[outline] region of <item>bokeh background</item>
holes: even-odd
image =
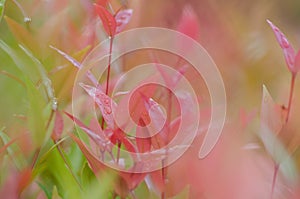
[[[120,5],[133,9],[133,16],[126,29],[151,26],[176,29],[184,9],[188,6],[193,10],[198,21],[198,30],[197,41],[205,48],[217,65],[223,78],[226,90],[228,109],[225,128],[221,138],[213,153],[206,159],[202,161],[197,159],[198,146],[204,135],[198,136],[193,146],[180,160],[170,167],[170,183],[168,187],[170,195],[177,190],[183,190],[188,184],[190,187],[190,198],[268,198],[273,174],[272,160],[266,153],[263,147],[253,150],[243,150],[242,148],[251,142],[261,145],[261,141],[257,138],[256,133],[259,129],[259,117],[262,95],[262,86],[266,85],[275,102],[281,105],[287,105],[291,76],[287,68],[282,51],[273,33],[266,20],[270,20],[282,30],[297,51],[300,47],[300,1],[294,0],[257,0],[251,1],[229,0],[213,0],[209,1],[199,0],[127,0],[122,1],[112,1],[112,8],[117,9]],[[6,0],[4,16],[0,23],[0,39],[17,49],[17,44],[21,43],[31,50],[38,59],[42,62],[52,81],[61,109],[69,109],[71,101],[71,93],[76,70],[54,51],[48,47],[52,45],[76,57],[80,61],[85,57],[78,52],[88,45],[94,46],[106,37],[99,25],[99,21],[95,20],[91,11],[91,5],[85,0],[29,0],[19,1],[19,6],[12,1]],[[26,127],[26,117],[28,105],[26,98],[27,94],[25,88],[15,80],[2,73],[12,74],[22,80],[23,75],[14,62],[4,51],[0,49],[0,93],[0,129],[5,126],[5,132],[12,137],[19,135]],[[290,172],[293,180],[283,174],[279,174],[276,198],[297,198],[296,193],[299,186],[298,181],[298,173],[300,169],[300,128],[299,124],[300,110],[300,80],[296,79],[295,90],[290,120],[289,124],[278,138],[284,145],[293,160],[294,169],[284,168]],[[35,75],[37,71],[31,71],[32,62],[20,52],[20,58],[24,67],[37,84],[39,80]],[[253,118],[246,128],[241,127],[241,121],[244,115],[253,114]],[[122,68],[127,71],[138,58],[128,56],[127,64]],[[25,22],[26,16],[32,20]],[[56,71],[58,66],[63,66],[60,70]],[[210,99],[204,96],[205,101]]]

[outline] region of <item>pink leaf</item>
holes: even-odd
[[[147,113],[147,114],[142,115],[142,119],[144,123],[147,123],[148,136],[151,138],[151,143],[154,148],[160,148],[166,144],[166,140],[163,136],[165,135],[160,133],[165,130],[166,126],[165,125],[166,120],[166,116],[165,114],[157,102],[151,98],[149,98],[143,95],[141,95],[144,101],[145,106]]]
[[[126,10],[121,10],[115,15],[115,19],[117,24],[116,33],[120,33],[129,22],[132,16],[133,10],[131,9],[124,9]]]
[[[63,131],[64,126],[64,122],[62,116],[59,111],[55,111],[55,120],[53,130],[51,137],[54,141],[59,140],[61,137],[61,135]]]
[[[18,172],[16,171],[11,171],[7,178],[3,183],[2,181],[2,185],[0,189],[0,198],[4,198],[15,199],[20,198],[20,196],[23,191],[32,181],[33,177],[33,173],[31,168],[25,168]]]
[[[151,98],[147,98],[149,99],[145,99],[145,106],[151,120],[151,122],[148,126],[148,128],[151,128],[151,132],[152,130],[154,134],[155,133],[160,130],[161,130],[164,125],[166,121],[166,116],[165,114],[158,103],[153,99]]]
[[[120,129],[115,129],[117,130],[114,130],[112,135],[111,138],[112,143],[116,144],[120,143],[124,144],[125,147],[129,152],[134,153],[136,152],[136,148],[135,147],[129,139],[127,138],[125,133]]]
[[[175,87],[181,79],[186,72],[188,68],[188,65],[185,65],[180,68],[179,69],[177,74],[173,77],[172,82],[172,86]]]
[[[112,135],[112,132],[108,130],[103,131],[97,119],[98,118],[92,118],[89,125],[89,128],[103,140],[105,144],[105,148],[103,148],[103,151],[106,150],[110,153],[113,147],[113,143],[111,143],[110,139]]]
[[[142,118],[141,117],[139,124],[136,129],[136,141],[137,147],[140,153],[146,152],[150,151],[151,147],[151,138],[147,137],[143,137],[146,135],[144,134],[149,134],[148,130],[142,127],[146,126]],[[146,131],[148,132],[145,132]]]
[[[64,52],[60,50],[55,47],[50,45],[50,49],[51,48],[57,52],[61,55],[73,65],[79,69],[81,69],[81,63],[79,63],[76,59]],[[86,74],[87,76],[94,85],[94,86],[99,87],[100,87],[97,80],[92,73],[88,70]]]
[[[147,174],[148,173],[138,173],[136,172],[144,166],[143,163],[137,163],[128,171],[130,172],[120,172],[120,176],[122,176],[122,177],[125,181],[126,182],[129,189],[130,190],[134,190],[144,179]]]
[[[157,189],[161,192],[163,192],[165,189],[165,183],[162,175],[162,171],[160,170],[156,171],[154,171],[150,173],[150,176],[153,183],[154,184],[156,189]]]
[[[156,66],[161,75],[165,82],[168,88],[175,88],[179,82],[186,72],[188,68],[188,65],[185,65],[179,68],[179,69],[175,75],[171,75],[167,73],[163,67],[158,63],[156,63]]]
[[[102,6],[100,5],[94,4],[94,7],[97,15],[98,15],[102,22],[104,28],[106,32],[110,37],[114,37],[115,33],[116,35],[116,30],[117,24],[115,19],[113,15]]]
[[[191,6],[186,6],[183,11],[182,15],[177,28],[178,31],[196,40],[199,34],[199,23],[197,17],[197,16]]]
[[[295,68],[295,52],[293,48],[289,43],[289,42],[286,37],[280,30],[279,28],[274,25],[271,21],[267,20],[267,21],[271,27],[281,48],[282,48],[284,54],[285,60],[290,71],[291,72],[294,74],[296,74],[298,71],[299,70]]]
[[[94,87],[80,83],[80,85],[93,99],[97,104],[101,111],[103,117],[109,129],[110,128],[112,131],[115,127],[113,113],[116,107],[116,103],[109,97],[99,88]]]

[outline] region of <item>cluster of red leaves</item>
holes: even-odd
[[[101,85],[99,85],[90,71],[85,75],[90,79],[94,86],[87,85],[82,83],[80,85],[96,103],[102,115],[104,122],[100,125],[96,118],[92,119],[89,126],[87,126],[77,118],[66,112],[65,113],[78,126],[88,135],[91,141],[92,151],[78,138],[71,134],[72,139],[77,143],[87,159],[92,169],[95,173],[100,173],[106,171],[118,173],[119,180],[115,185],[115,192],[123,198],[132,190],[136,188],[138,184],[144,180],[146,173],[135,173],[138,167],[143,167],[143,162],[137,159],[136,153],[150,153],[154,150],[158,150],[170,142],[175,135],[181,122],[180,116],[166,123],[162,129],[158,133],[153,136],[143,137],[150,134],[143,127],[152,122],[151,130],[158,130],[160,126],[160,122],[165,120],[166,116],[160,108],[159,104],[151,97],[154,93],[156,88],[147,89],[146,95],[140,93],[140,96],[130,102],[135,104],[135,108],[130,112],[134,112],[133,117],[139,124],[136,129],[136,138],[129,138],[123,130],[118,127],[114,120],[114,113],[117,108],[117,104],[104,92]],[[98,1],[94,6],[96,14],[98,15],[102,22],[103,27],[108,36],[112,38],[122,30],[129,21],[132,14],[132,10],[119,10],[114,15],[106,9],[108,1]],[[134,166],[125,172],[119,171],[118,172],[106,166],[100,159],[103,158],[106,151],[112,156],[112,149],[115,144],[119,149],[122,144],[128,152],[131,152],[134,162]],[[181,20],[177,30],[196,40],[198,33],[198,23],[196,17],[191,8],[185,10]],[[177,75],[173,77],[169,77],[162,67],[157,63],[157,68],[160,74],[166,83],[170,88],[175,88],[187,69],[187,66],[181,67]],[[155,185],[162,193],[164,189],[164,177],[161,171],[149,173]],[[81,68],[81,64],[65,53],[53,47],[54,49],[78,68]],[[57,129],[53,133],[53,138],[57,137],[55,132],[60,132],[61,125],[57,125]],[[179,100],[185,100],[189,101],[189,95],[185,95]],[[102,157],[95,156],[97,150],[100,150]],[[56,121],[60,122],[60,115],[56,114]],[[117,165],[120,157],[116,157],[116,163]],[[181,113],[189,117],[186,113]],[[188,106],[188,103],[182,103],[184,104]],[[182,109],[188,109],[186,106]]]

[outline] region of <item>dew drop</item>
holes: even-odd
[[[104,102],[107,106],[109,103],[109,99],[107,98],[106,99],[105,97]]]
[[[24,17],[24,22],[27,23],[31,22],[31,18],[29,17]]]
[[[52,110],[56,111],[58,106],[58,102],[56,98],[53,98],[52,103]]]
[[[112,110],[111,112],[111,108],[107,107],[105,107],[104,110],[105,114],[111,114]]]

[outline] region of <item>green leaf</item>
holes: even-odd
[[[37,82],[40,80],[39,75],[39,73],[32,63],[24,54],[17,51],[17,49],[10,46],[2,40],[0,38],[0,48],[6,52],[16,65],[17,68],[21,71],[24,76],[28,76],[32,81],[36,83]]]
[[[272,158],[277,165],[280,165],[280,169],[284,176],[288,179],[295,181],[296,171],[295,164],[292,158],[286,148],[278,138],[277,135],[283,127],[285,119],[284,119],[282,110],[280,106],[275,103],[268,91],[265,85],[263,85],[263,95],[261,108],[260,131],[258,131],[258,136],[261,140],[267,152]]]
[[[39,186],[44,192],[47,197],[47,199],[51,199],[52,198],[52,194],[51,193],[47,188],[47,187],[42,184],[43,183],[38,182],[37,183]]]
[[[85,198],[93,199],[104,198],[108,198],[109,193],[111,193],[112,189],[113,189],[116,177],[116,175],[109,172],[103,172],[98,178],[97,180],[93,180],[91,184],[85,192]]]
[[[91,185],[97,180],[95,175],[92,171],[88,165],[87,161],[83,166],[81,172],[81,180],[82,184],[86,190]]]
[[[52,192],[52,199],[61,199],[61,198],[58,193],[56,186],[54,186]]]
[[[29,56],[34,63],[36,67],[40,74],[42,81],[42,82],[44,86],[48,97],[51,101],[52,105],[52,109],[55,111],[57,108],[57,99],[56,99],[54,94],[54,90],[52,86],[52,83],[48,76],[44,66],[42,64],[30,51],[23,46],[21,45],[18,46],[24,51],[24,53],[28,56]]]
[[[21,25],[12,19],[6,16],[4,16],[5,19],[11,32],[12,32],[16,39],[16,40],[29,48],[30,48],[30,50],[38,53],[39,52],[39,48],[35,39],[29,31]]]
[[[136,198],[147,198],[156,199],[160,199],[160,195],[157,193],[156,193],[152,190],[150,190],[145,182],[145,181],[141,183],[140,184],[134,191],[134,194]]]
[[[296,182],[297,180],[297,170],[295,166],[295,163],[285,147],[268,126],[262,124],[258,135],[264,145],[265,148],[269,155],[270,155],[277,165],[280,165],[280,169],[285,178],[290,180],[291,181]]]
[[[45,128],[46,121],[44,117],[43,116],[43,111],[46,106],[46,104],[40,92],[39,91],[32,82],[32,81],[25,77],[25,80],[27,91],[29,105],[28,110],[28,122],[29,128],[33,136],[33,140],[35,144],[35,146],[40,146],[42,145],[45,138],[46,131]]]
[[[77,199],[85,198],[87,198],[82,195],[81,189],[66,166],[57,149],[58,148],[51,148],[52,150],[47,152],[47,153],[46,157],[43,157],[38,163],[37,167],[42,168],[42,172],[39,173],[41,177],[45,187],[47,187],[48,191],[52,192],[52,199],[54,195],[58,195],[63,198],[72,198]],[[56,186],[58,194],[55,194],[55,189],[53,189],[53,186]]]
[[[0,0],[0,22],[1,22],[4,12],[5,4],[6,0]]]

